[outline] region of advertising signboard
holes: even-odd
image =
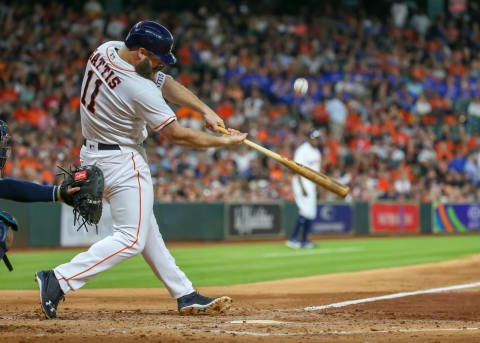
[[[283,209],[280,203],[228,203],[226,206],[226,238],[265,236],[284,236],[284,231],[282,217],[282,213]]]
[[[461,232],[480,231],[480,204],[476,203],[455,204],[449,203],[442,204],[436,204],[434,207],[434,232]]]
[[[371,206],[371,220],[372,232],[418,232],[420,227],[419,216],[419,207],[417,204],[407,203],[373,203]]]
[[[318,204],[317,215],[312,224],[312,233],[349,233],[352,229],[352,207],[348,204]]]

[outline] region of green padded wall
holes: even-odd
[[[162,235],[166,241],[181,240],[224,240],[224,203],[170,203],[156,202],[154,206],[154,212]]]
[[[355,234],[370,234],[370,219],[369,210],[370,210],[369,206],[370,206],[368,202],[355,202],[353,209],[353,226]]]

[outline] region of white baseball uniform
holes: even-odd
[[[293,190],[296,203],[299,208],[299,214],[308,219],[313,219],[316,217],[317,207],[317,195],[315,183],[303,177],[302,178],[302,182],[307,195],[303,195],[302,189],[300,185],[300,175],[295,175],[293,179]],[[297,148],[294,155],[295,162],[300,163],[316,171],[320,171],[321,159],[321,155],[319,150],[311,145],[307,140]]]
[[[113,222],[113,234],[92,245],[89,250],[74,257],[71,262],[63,264],[54,269],[55,274],[64,293],[78,289],[97,274],[112,267],[122,261],[141,253],[156,275],[166,286],[173,298],[178,298],[194,291],[191,282],[178,267],[165,245],[153,213],[154,198],[152,181],[145,151],[141,145],[147,136],[146,124],[157,132],[176,119],[174,112],[166,103],[161,92],[161,88],[165,80],[165,74],[158,72],[156,84],[136,73],[134,67],[119,57],[116,50],[124,46],[123,42],[112,41],[103,44],[93,52],[87,64],[83,81],[80,107],[82,131],[86,141],[81,150],[80,156],[82,165],[96,165],[103,171],[105,180],[104,198],[110,205]],[[118,145],[117,150],[106,150],[101,144]]]

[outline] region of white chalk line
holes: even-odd
[[[309,250],[304,249],[297,251],[290,252],[284,253],[267,253],[262,256],[264,258],[286,257],[293,256],[316,255],[324,255],[342,253],[347,253],[364,251],[366,249],[362,247],[346,247],[344,248],[340,248],[322,249],[316,248],[318,249],[307,249]]]
[[[480,330],[480,328],[427,328],[423,329],[410,329],[388,330],[373,330],[355,331],[313,331],[293,333],[267,333],[247,331],[227,330],[216,329],[214,330],[200,330],[196,329],[191,331],[199,331],[215,333],[220,334],[222,333],[227,334],[246,335],[251,336],[260,336],[264,337],[271,336],[297,336],[320,335],[351,335],[368,334],[389,333],[393,334],[398,333],[420,333],[424,332],[461,331],[471,331]]]
[[[336,308],[348,306],[357,304],[391,299],[404,297],[423,294],[435,293],[456,290],[476,287],[480,287],[480,282],[451,286],[417,291],[395,293],[393,294],[375,297],[354,300],[335,303],[319,306],[312,306],[304,308],[305,311],[312,311],[321,310],[329,308]]]

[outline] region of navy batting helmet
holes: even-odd
[[[164,26],[152,21],[140,21],[131,28],[125,40],[126,48],[132,48],[141,47],[156,55],[161,61],[167,64],[172,64],[176,63],[176,58],[171,52],[173,44],[173,36]]]

